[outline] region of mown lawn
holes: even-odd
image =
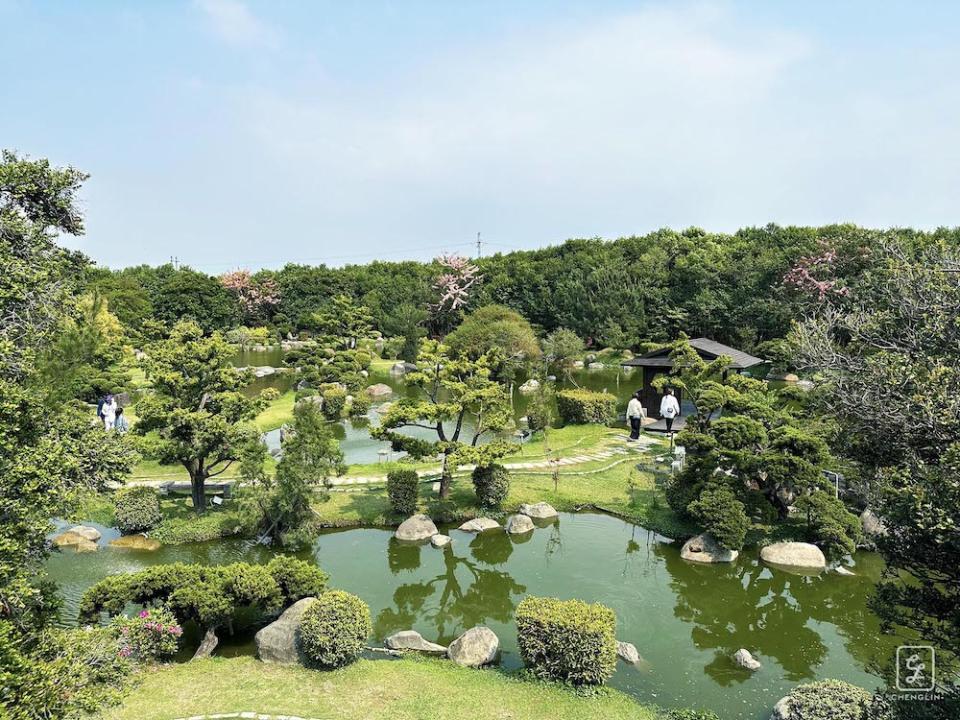
[[[203,714],[247,712],[342,720],[389,718],[396,720],[539,720],[547,716],[554,720],[654,720],[657,709],[641,705],[621,692],[607,689],[586,697],[562,686],[516,678],[494,670],[477,670],[459,667],[450,661],[412,658],[393,661],[362,660],[346,668],[324,672],[296,666],[267,665],[251,658],[211,658],[168,667],[141,675],[141,682],[120,706],[103,712],[103,720],[170,720]]]

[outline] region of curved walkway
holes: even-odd
[[[297,716],[289,715],[272,715],[246,711],[244,712],[223,713],[199,715],[182,718],[177,718],[174,720],[223,720],[232,719],[255,720],[319,720],[314,718],[304,718]]]

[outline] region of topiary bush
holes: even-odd
[[[157,491],[153,487],[138,486],[120,489],[114,497],[116,524],[122,533],[132,533],[143,532],[153,529],[161,522],[162,518]]]
[[[324,417],[330,420],[338,420],[342,418],[345,410],[347,394],[346,390],[340,387],[328,387],[322,391],[322,395],[323,401],[322,410]]]
[[[472,479],[477,499],[481,507],[492,509],[500,509],[509,492],[510,483],[508,470],[502,465],[494,463],[487,465],[479,465],[473,470]]]
[[[419,477],[414,469],[399,469],[389,472],[387,478],[387,490],[389,501],[394,512],[404,516],[409,516],[416,513],[419,483]]]
[[[614,673],[616,662],[616,617],[612,610],[600,604],[588,604],[578,600],[563,601],[553,598],[531,597],[522,601],[517,607],[516,616],[520,654],[535,675],[544,679],[557,680],[575,685],[601,685]]]
[[[365,417],[371,408],[372,402],[370,397],[362,393],[354,395],[350,406],[349,413],[350,416],[355,418],[360,417]]]
[[[722,546],[730,550],[741,550],[750,525],[750,521],[745,512],[744,504],[738,500],[731,489],[727,485],[718,484],[705,487],[697,499],[689,503],[688,510],[718,542]]]
[[[779,703],[772,717],[778,720],[868,720],[868,708],[872,700],[872,694],[864,689],[842,681],[834,680],[824,680],[797,686],[791,691],[784,702]]]
[[[300,647],[305,657],[312,663],[324,668],[338,668],[352,663],[360,656],[366,640],[372,629],[369,607],[360,598],[345,592],[336,590],[324,593],[306,609],[302,617],[299,633]]]
[[[289,605],[305,597],[317,597],[326,590],[329,575],[316,566],[288,555],[276,555],[267,565],[267,570],[278,585],[285,605]]]
[[[561,390],[556,393],[557,406],[559,414],[564,423],[571,424],[584,424],[591,423],[608,424],[616,418],[616,397],[612,394],[579,389]]]
[[[182,632],[182,628],[172,613],[163,607],[141,610],[136,616],[129,618],[122,616],[115,618],[112,624],[119,640],[119,652],[122,657],[145,661],[172,657],[178,650]]]

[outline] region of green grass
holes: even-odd
[[[617,691],[606,689],[584,696],[562,686],[520,679],[495,670],[478,670],[459,667],[450,661],[410,658],[394,661],[361,661],[340,670],[323,672],[296,666],[267,665],[250,658],[210,658],[143,673],[141,681],[121,706],[104,711],[102,720],[166,720],[203,714],[250,711],[268,714],[346,720],[386,717],[396,720],[539,720],[547,715],[555,720],[654,720],[658,712]]]
[[[281,395],[270,403],[266,409],[259,414],[254,422],[261,431],[266,432],[280,427],[285,424],[293,422],[293,410],[295,402],[295,391],[289,390]]]

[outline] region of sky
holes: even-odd
[[[64,241],[108,267],[177,261],[210,273],[302,263],[338,265],[376,260],[427,259],[445,250],[474,256],[479,231],[483,254],[541,247],[573,237],[616,237],[696,226],[719,232],[768,223],[814,225],[848,221],[872,227],[957,225],[960,154],[960,46],[955,41],[960,3],[856,1],[657,2],[423,1],[159,0],[134,2],[0,0],[0,146],[91,173],[81,195],[87,235]]]

